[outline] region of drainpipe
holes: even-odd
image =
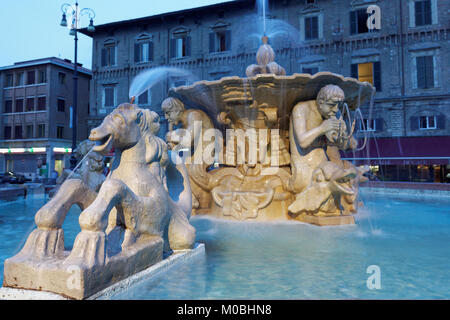
[[[403,132],[404,136],[407,136],[407,120],[406,113],[405,92],[405,72],[404,65],[405,67],[404,60],[404,52],[403,25],[404,21],[403,16],[403,5],[401,0],[399,0],[399,7],[400,13],[399,11],[400,19],[400,52],[401,50],[400,59],[400,66],[401,86],[402,106],[404,127]]]

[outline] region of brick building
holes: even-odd
[[[74,65],[68,60],[52,57],[42,59],[20,62],[0,68],[0,99],[1,103],[0,124],[0,172],[9,171],[25,174],[32,177],[41,169],[39,173],[48,178],[53,170],[61,173],[64,168],[70,166],[69,161],[71,148],[72,130],[70,126],[72,97],[73,97],[73,71]],[[88,131],[86,121],[89,111],[89,91],[91,71],[79,65],[78,91],[78,114],[77,137],[80,141],[87,138]]]
[[[363,116],[358,137],[369,137],[366,150],[347,157],[356,158],[359,163],[370,163],[374,172],[384,179],[415,181],[445,181],[450,171],[450,136],[449,119],[450,103],[448,62],[450,58],[449,27],[448,13],[450,9],[450,2],[439,0],[269,0],[267,32],[276,54],[276,61],[287,70],[287,74],[329,71],[371,82],[377,90],[372,107],[367,103],[361,107]],[[93,127],[118,104],[129,100],[128,94],[131,81],[139,72],[161,66],[167,66],[190,71],[195,79],[212,80],[231,75],[245,76],[245,68],[255,62],[255,54],[260,43],[261,21],[256,18],[256,0],[239,0],[231,2],[96,26],[95,34],[85,33],[93,38],[92,72],[93,78],[90,103],[92,107],[88,126]],[[148,107],[160,113],[160,103],[165,98],[170,87],[185,84],[185,80],[174,77],[160,82],[137,100],[141,107]],[[374,4],[380,8],[380,28],[370,30],[366,23],[368,18],[367,7]]]

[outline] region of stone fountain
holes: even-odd
[[[262,44],[257,53],[257,64],[251,65],[246,70],[247,78],[226,77],[216,81],[200,81],[188,86],[183,86],[171,89],[169,98],[162,104],[169,122],[168,143],[180,150],[189,150],[187,165],[193,192],[193,214],[203,214],[225,219],[258,221],[295,220],[321,225],[353,224],[358,207],[358,184],[364,178],[365,167],[357,168],[349,162],[341,160],[339,151],[358,148],[357,143],[353,137],[355,120],[345,121],[351,110],[357,109],[362,102],[372,97],[375,91],[371,84],[328,72],[320,72],[314,75],[306,74],[294,74],[286,77],[284,68],[276,63],[274,51],[268,43],[267,37],[263,37]],[[204,163],[194,160],[205,158],[204,145],[215,139],[216,154],[214,163]],[[215,123],[215,134],[205,134]],[[170,130],[176,125],[180,125],[178,129]],[[196,121],[204,124],[195,126]]]
[[[375,89],[369,84],[328,72],[286,75],[284,68],[276,63],[273,50],[265,37],[256,57],[257,64],[249,66],[246,71],[247,78],[226,77],[216,81],[202,81],[172,89],[162,106],[170,125],[165,141],[157,136],[159,129],[159,116],[153,111],[141,109],[131,103],[122,104],[106,117],[100,126],[92,130],[89,139],[96,142],[93,151],[97,154],[108,154],[114,147],[115,155],[110,174],[99,183],[92,184],[82,177],[74,176],[64,182],[55,196],[35,214],[36,227],[29,236],[24,246],[17,255],[5,261],[3,287],[50,291],[70,298],[84,299],[161,261],[172,252],[193,249],[195,242],[195,230],[189,223],[190,215],[208,215],[223,219],[259,221],[295,220],[321,225],[351,224],[358,207],[358,187],[366,168],[358,168],[340,158],[339,151],[358,148],[353,136],[355,121],[343,120],[365,100],[372,97]],[[77,204],[82,210],[79,219],[81,229],[71,249],[65,247],[62,226],[69,208]]]

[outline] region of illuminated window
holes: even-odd
[[[352,64],[351,67],[351,77],[358,79],[360,81],[365,81],[375,86],[377,91],[381,91],[381,67],[380,62],[370,62],[366,63]]]

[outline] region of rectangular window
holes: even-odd
[[[57,126],[57,139],[63,139],[64,137],[64,127],[62,126]]]
[[[5,88],[8,87],[13,87],[13,74],[6,74],[5,77]]]
[[[17,139],[21,139],[23,138],[22,131],[22,127],[20,124],[19,126],[15,126],[14,132],[15,134],[14,138]]]
[[[423,130],[431,129],[435,129],[437,128],[436,123],[436,116],[420,116],[419,119],[419,129],[425,129]]]
[[[115,103],[115,87],[105,87],[104,90],[104,107],[114,107]]]
[[[27,125],[26,128],[26,138],[28,139],[32,139],[33,137],[33,125]]]
[[[5,140],[13,138],[12,137],[12,127],[10,126],[5,126],[4,129],[4,138]]]
[[[58,83],[61,85],[65,84],[66,74],[62,72],[59,72],[58,75]]]
[[[24,72],[20,72],[16,74],[16,81],[15,86],[23,86],[24,84]]]
[[[147,105],[149,102],[149,90],[146,91],[140,95],[139,94],[138,101],[138,105]]]
[[[27,74],[27,85],[30,85],[35,84],[35,72],[34,70],[32,71],[28,71]]]
[[[374,119],[364,119],[362,120],[361,131],[376,131],[376,120]]]
[[[434,88],[434,60],[433,56],[423,56],[421,57],[416,57],[417,77],[417,87],[421,89]]]
[[[15,102],[15,112],[23,112],[23,99],[16,99]]]
[[[37,110],[39,111],[46,110],[46,97],[38,97],[37,104]]]
[[[45,124],[38,124],[37,127],[37,138],[41,138],[45,137]]]
[[[309,40],[318,39],[318,17],[316,16],[312,16],[314,17],[305,17],[305,40]]]
[[[146,62],[153,61],[153,42],[149,41],[145,41],[147,42],[141,42],[135,43],[134,53],[135,57],[135,62]]]
[[[35,99],[33,98],[27,98],[26,103],[26,111],[29,112],[34,111],[34,109]]]
[[[114,66],[116,63],[116,46],[114,45],[108,45],[102,48],[101,57],[101,65],[102,67],[107,66]]]
[[[369,16],[366,10],[366,8],[364,9],[360,9],[353,11],[350,12],[350,34],[357,34],[370,32],[367,26],[367,20]]]
[[[65,100],[60,98],[58,98],[57,101],[57,111],[60,112],[65,112]]]
[[[313,75],[317,73],[318,71],[319,73],[319,68],[317,67],[303,67],[302,70],[303,73],[305,73]]]
[[[381,65],[379,61],[374,62],[355,64],[351,64],[351,77],[358,79],[360,81],[365,81],[370,83],[375,86],[376,90],[380,92],[382,88],[381,83]]]
[[[12,105],[12,100],[5,100],[4,105],[4,113],[11,113],[13,112]]]
[[[170,56],[172,58],[180,58],[188,56],[192,55],[191,54],[191,37],[189,36],[185,36],[183,37],[173,38],[171,39]]]
[[[209,38],[209,53],[230,51],[231,49],[231,30],[220,30],[222,31],[218,31],[210,33]]]
[[[47,79],[46,78],[46,70],[44,69],[42,69],[38,71],[38,83],[46,83]]]
[[[417,1],[414,3],[415,15],[415,22],[416,26],[430,25],[432,22],[431,1],[429,0],[426,0],[422,1]]]

